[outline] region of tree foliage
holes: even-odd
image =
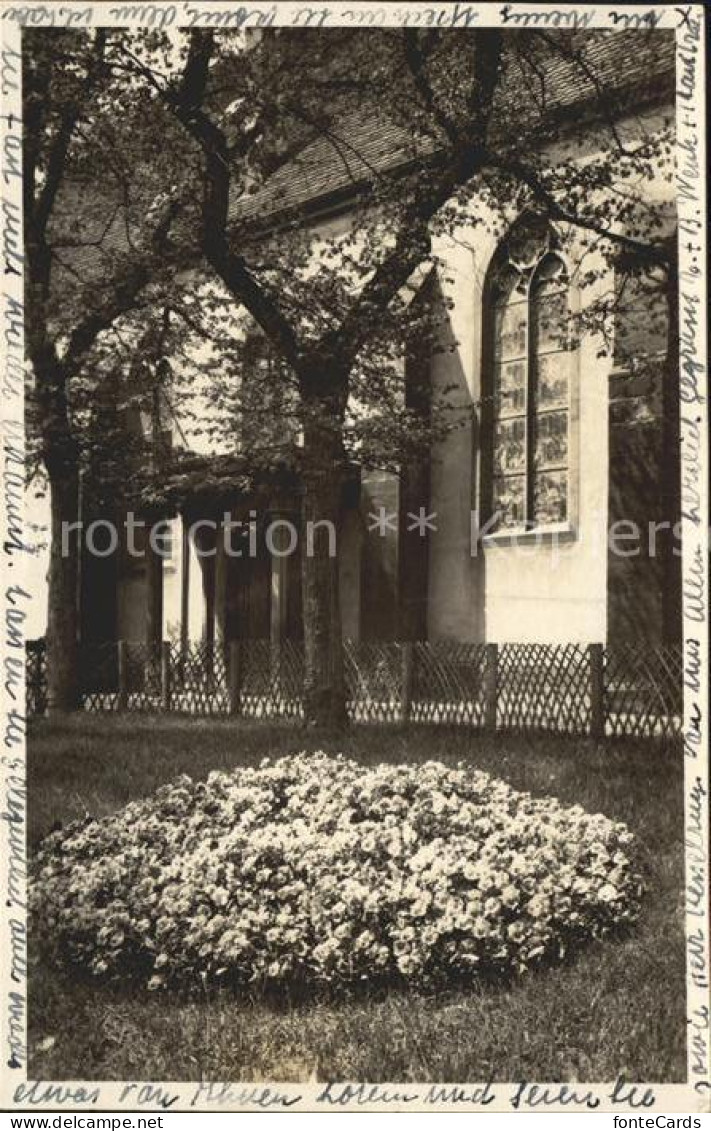
[[[37,380],[38,434],[51,481],[57,447],[76,460],[77,433],[103,453],[127,447],[109,443],[105,423],[111,405],[117,428],[162,373],[159,396],[181,422],[186,454],[142,489],[155,504],[185,497],[198,476],[189,449],[219,445],[238,485],[250,469],[294,468],[301,486],[304,517],[339,522],[342,486],[352,461],[395,468],[467,416],[445,403],[415,410],[403,386],[403,356],[455,348],[446,328],[451,285],[447,246],[478,231],[501,235],[524,209],[547,218],[566,240],[574,229],[583,252],[576,281],[596,294],[584,307],[580,329],[594,329],[602,342],[630,289],[667,288],[674,266],[668,204],[646,190],[664,168],[671,179],[671,123],[638,109],[658,76],[651,38],[634,75],[617,73],[620,38],[599,34],[391,29],[372,31],[150,32],[34,35],[28,46],[27,130],[30,353]],[[336,565],[318,547],[313,561],[303,561],[308,713],[311,720],[341,722],[344,716]]]

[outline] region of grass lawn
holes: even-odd
[[[35,723],[28,742],[30,850],[50,828],[87,812],[99,817],[184,771],[199,779],[213,769],[251,764],[265,756],[329,746],[362,761],[465,760],[537,795],[551,795],[626,822],[636,834],[647,891],[640,923],[626,939],[593,943],[565,965],[527,974],[509,986],[480,986],[436,996],[408,993],[272,1002],[237,997],[225,991],[200,997],[147,995],[70,982],[32,962],[30,979],[29,1076],[42,1079],[265,1080],[473,1081],[484,1080],[603,1081],[624,1073],[627,1079],[666,1082],[685,1080],[685,997],[683,931],[682,755],[679,747],[629,741],[601,746],[584,740],[479,735],[463,730],[356,727],[344,739],[326,744],[294,726],[135,717],[82,717],[62,723]]]

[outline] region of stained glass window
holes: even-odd
[[[538,224],[527,231],[520,228],[497,255],[492,288],[493,316],[491,321],[490,456],[491,516],[496,518],[493,529],[528,529],[564,522],[568,516],[569,421],[570,350],[569,337],[568,280],[562,259],[552,250],[549,232]]]

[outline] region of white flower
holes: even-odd
[[[598,894],[599,899],[605,902],[615,902],[619,897],[619,891],[611,884],[607,883],[600,888]]]
[[[544,954],[563,953],[574,939],[603,934],[611,924],[634,921],[641,889],[625,850],[631,839],[625,827],[549,798],[534,798],[467,766],[362,765],[322,753],[298,754],[194,782],[185,777],[97,821],[68,827],[43,842],[34,861],[29,892],[33,934],[57,961],[79,962],[96,975],[127,976],[138,968],[153,969],[147,984],[153,990],[171,984],[194,985],[196,974],[257,984],[265,977],[281,982],[306,976],[333,983],[397,973],[414,981],[467,971],[471,978],[495,970],[520,971]]]

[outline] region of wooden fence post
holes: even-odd
[[[117,641],[117,664],[118,686],[118,711],[126,711],[128,707],[128,659],[127,654],[126,641],[122,639]]]
[[[592,737],[597,740],[604,738],[605,730],[604,683],[604,657],[603,644],[589,644],[590,682],[590,702],[591,706],[590,721],[590,732]]]
[[[229,646],[228,694],[229,698],[229,712],[232,716],[241,714],[242,661],[241,641],[237,640],[231,640]]]
[[[171,646],[169,641],[163,641],[161,645],[161,706],[164,711],[169,711],[171,704],[170,665],[170,658]]]
[[[485,691],[484,718],[485,729],[492,732],[496,731],[497,721],[498,675],[498,643],[487,643],[486,651],[484,683]]]
[[[404,641],[401,645],[401,721],[406,724],[410,721],[411,714],[414,665],[414,650],[412,641]]]

